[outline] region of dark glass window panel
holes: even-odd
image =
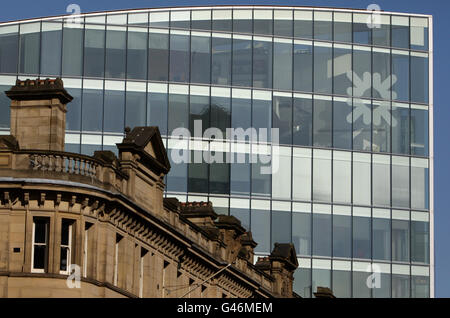
[[[411,261],[414,262],[425,263],[429,264],[429,248],[430,244],[429,231],[429,226],[430,226],[428,222],[412,221],[411,224]]]
[[[126,102],[125,123],[126,127],[130,127],[130,128],[142,126],[146,125],[146,108],[147,103],[146,98],[146,92],[138,92],[126,91]]]
[[[353,26],[353,42],[355,43],[368,45],[372,43],[372,30],[373,29],[369,28],[368,23],[354,23]]]
[[[387,47],[390,46],[391,41],[390,40],[390,25],[388,24],[380,24],[380,28],[374,28],[372,31],[372,41],[373,45],[379,46],[383,46]]]
[[[34,248],[34,257],[33,268],[36,269],[45,269],[46,260],[47,250],[47,246],[43,245],[35,245]]]
[[[269,10],[254,10],[253,17],[254,30],[253,32],[254,34],[271,35],[273,34],[273,20],[269,18],[268,17],[269,15],[272,16],[271,11],[267,12]],[[261,19],[261,14],[257,14],[260,12],[264,15],[268,18],[265,17]]]
[[[408,101],[410,96],[409,91],[410,93],[410,69],[409,56],[407,55],[392,54],[392,72],[393,76],[392,93],[392,99],[400,101]],[[394,75],[397,81],[394,84]]]
[[[277,18],[277,14],[275,11],[274,26],[274,35],[279,36],[288,37],[292,37],[293,33],[293,23],[291,11],[290,14],[290,18]]]
[[[18,57],[18,44],[19,38],[17,28],[8,32],[4,31],[0,29],[1,34],[0,35],[0,73],[17,73]]]
[[[294,98],[293,107],[293,144],[303,146],[312,146],[312,99]]]
[[[352,274],[353,298],[370,298],[371,296],[371,289],[368,287],[366,283],[370,273],[366,272],[357,272],[355,270]]]
[[[203,153],[200,151],[191,151],[191,163],[188,164],[188,173],[189,177],[188,184],[188,191],[198,193],[208,193],[208,165],[203,159]],[[196,162],[200,160],[202,162]]]
[[[212,84],[227,85],[231,85],[231,39],[225,38],[213,37],[212,40],[212,78],[211,80]]]
[[[402,163],[404,164],[396,164],[393,156],[392,163],[392,206],[397,207],[403,207],[408,208],[410,205],[410,201],[409,188],[410,184],[409,175],[409,160],[407,159],[408,164]]]
[[[167,113],[168,109],[167,104],[167,98],[168,98],[166,93],[149,93],[148,95],[147,108],[148,106],[147,114],[148,118],[147,119],[147,124],[150,126],[158,126],[160,131],[161,135],[167,135]]]
[[[376,288],[372,289],[372,297],[375,298],[390,298],[391,296],[391,274],[381,273],[380,276],[380,288]]]
[[[412,293],[411,297],[414,298],[429,298],[430,296],[430,281],[429,277],[423,276],[414,276],[411,278],[412,288]]]
[[[34,243],[40,243],[42,244],[47,243],[47,239],[48,223],[45,221],[41,220],[37,220],[33,223],[35,223]]]
[[[353,258],[364,259],[371,259],[371,222],[370,218],[364,217],[353,217]]]
[[[340,257],[351,258],[352,254],[352,231],[351,216],[335,215],[333,217],[333,257]]]
[[[272,87],[272,42],[264,41],[259,41],[255,40],[253,43],[253,87],[270,88]]]
[[[152,12],[154,13],[150,13],[150,17],[149,26],[152,27],[165,28],[169,27],[169,12]]]
[[[312,287],[311,278],[311,269],[309,268],[303,268],[299,267],[294,273],[294,277],[293,290],[299,295],[304,298],[311,298],[311,291]]]
[[[315,17],[314,26],[314,38],[317,40],[322,40],[331,41],[332,39],[333,32],[332,31],[332,22],[330,21],[321,21],[316,18],[318,17]]]
[[[67,266],[69,254],[69,249],[65,247],[61,247],[60,250],[60,270],[62,271],[66,271],[68,270]]]
[[[99,145],[94,145],[82,144],[81,147],[81,154],[88,156],[93,156],[95,151],[101,150],[101,146]]]
[[[70,225],[70,223],[62,221],[61,232],[61,245],[68,245],[69,243]]]
[[[232,128],[241,128],[247,130],[251,125],[251,100],[247,99],[233,98],[232,101],[232,105],[231,124]]]
[[[296,249],[297,255],[302,255],[306,256],[311,255],[311,213],[300,213],[294,212],[292,215],[292,241]]]
[[[210,51],[211,47],[210,38],[208,37],[203,37],[191,36],[191,82],[196,83],[210,84],[210,69],[211,61],[210,63],[211,56]]]
[[[233,60],[232,79],[233,85],[238,86],[245,86],[250,87],[252,82],[252,40],[233,39]]]
[[[249,209],[245,209],[231,208],[230,211],[230,215],[234,216],[240,220],[243,227],[249,230],[250,228],[250,213]]]
[[[322,93],[331,94],[332,92],[332,77],[328,75],[328,70],[329,64],[332,60],[332,47],[315,46],[314,49],[314,92],[318,93]]]
[[[353,101],[353,149],[356,150],[371,151],[372,123],[372,106],[369,101],[358,98],[354,98]]]
[[[392,220],[392,260],[402,262],[410,262],[410,231],[409,227],[410,227],[409,221],[403,220]]]
[[[421,156],[428,156],[429,142],[429,126],[428,111],[421,109],[411,109],[411,154]]]
[[[428,91],[429,89],[429,85],[428,81],[429,77],[429,65],[428,58],[415,56],[411,56],[411,101],[419,103],[428,103],[429,97]]]
[[[234,10],[233,15],[233,32],[240,33],[252,33],[253,27],[252,22],[253,22],[251,10]]]
[[[20,54],[19,73],[24,74],[38,74],[39,72],[40,41],[39,23],[36,26],[36,32],[23,34],[20,35]],[[23,24],[20,29],[25,28]]]
[[[105,100],[104,125],[103,132],[112,132],[123,133],[124,131],[125,102],[125,95],[123,91],[107,90],[106,89],[104,98]]]
[[[231,163],[231,170],[230,191],[231,194],[242,195],[249,195],[250,191],[250,168],[249,158],[248,154],[245,154],[245,163],[237,163],[235,158],[235,163]]]
[[[337,148],[346,149],[352,149],[352,113],[351,115],[352,107],[347,102],[335,101],[333,103],[333,147]]]
[[[85,31],[85,40],[84,63],[84,76],[93,77],[104,77],[105,51],[105,30],[87,29]]]
[[[312,290],[313,294],[317,291],[317,287],[327,287],[331,289],[331,270],[327,269],[314,269],[313,267],[312,272]]]
[[[231,32],[232,28],[232,26],[231,11],[213,10],[213,12],[212,27],[213,31],[220,31]],[[229,18],[221,17],[217,17],[214,15],[223,15],[223,11],[229,13]]]
[[[44,23],[42,27],[43,29],[41,43],[41,74],[45,75],[49,75],[58,76],[61,74],[61,59],[62,37],[62,31],[61,24],[48,24]],[[43,31],[48,28],[56,29],[58,30]]]
[[[393,273],[392,278],[392,298],[410,298],[410,276],[406,275],[394,275]]]
[[[294,12],[294,37],[299,38],[304,38],[311,39],[313,36],[313,29],[312,12],[309,12],[298,11]],[[297,15],[303,15],[301,14],[306,14],[310,15],[310,18],[302,18]]]
[[[294,44],[294,52],[293,50],[294,58],[294,64],[293,68],[294,76],[294,91],[312,92],[313,80],[313,49],[312,45]]]
[[[127,78],[132,79],[136,79],[147,80],[147,72],[148,68],[147,63],[147,39],[148,37],[146,32],[140,32],[128,30],[127,51]]]
[[[83,90],[82,109],[82,131],[102,131],[103,105],[103,90],[85,89]]]
[[[355,87],[352,94],[356,97],[364,97],[369,98],[372,96],[371,87],[372,83],[371,82],[371,76],[372,72],[371,65],[371,51],[355,50],[353,52],[353,71],[354,69],[353,78],[353,82]],[[359,91],[358,86],[358,82],[362,82],[369,87],[364,91]],[[356,75],[359,78],[355,78]]]
[[[64,151],[72,153],[80,153],[80,144],[70,144],[66,143],[65,145],[65,149]],[[117,147],[114,146],[114,149],[115,147],[117,151]]]
[[[373,143],[372,147],[374,152],[390,152],[391,148],[391,124],[390,126],[391,118],[391,111],[390,102],[385,103],[385,102],[375,105],[375,101],[373,107],[373,113],[377,112],[381,115],[379,121],[374,120],[372,130],[372,139]],[[385,114],[385,116],[382,115]]]
[[[169,152],[168,158],[169,156],[169,161],[171,166],[171,170],[167,176],[167,183],[166,190],[172,192],[179,192],[186,193],[188,188],[187,186],[188,176],[188,170],[187,163],[181,162],[183,163],[177,163],[173,162],[172,157]],[[189,150],[183,149],[185,150],[173,149],[169,149],[170,153],[172,151],[180,152],[180,155],[183,151],[185,153]]]
[[[292,43],[282,43],[274,42],[274,69],[273,71],[274,75],[273,82],[273,88],[283,90],[292,90],[292,53],[293,48]]]
[[[1,85],[0,88],[0,128],[10,128],[10,105],[11,101],[6,95],[4,92],[10,89],[12,85],[10,86],[5,86]]]
[[[292,144],[292,98],[288,97],[274,96],[273,99],[273,112],[272,114],[273,122],[272,126],[279,129],[279,140],[280,144]]]
[[[384,260],[389,261],[391,258],[391,225],[389,219],[382,219],[374,218],[372,223],[373,253],[373,260]]]
[[[334,94],[339,95],[347,96],[351,96],[353,92],[353,84],[351,80],[352,78],[349,79],[348,74],[352,74],[352,53],[351,49],[339,48],[334,48],[333,71],[333,86]]]
[[[214,152],[212,154],[221,158],[223,158],[223,163],[211,163],[209,166],[209,192],[216,194],[230,194],[230,164],[225,163],[225,153],[220,153],[218,154]],[[248,222],[247,225],[248,227]]]
[[[255,248],[255,252],[270,253],[270,236],[269,236],[271,224],[270,223],[270,210],[258,210],[252,209],[251,214],[251,231],[253,235],[253,239],[259,243]]]
[[[272,245],[271,249],[273,249],[275,243],[291,243],[291,212],[283,211],[272,211],[271,229],[272,239],[271,237]]]
[[[168,81],[169,57],[169,38],[168,34],[160,33],[154,33],[150,32],[149,35],[148,67],[148,79],[155,81]]]
[[[395,25],[398,24],[394,21],[399,18],[397,17],[392,17],[392,24],[391,28],[392,40],[392,47],[399,48],[403,48],[407,49],[409,48],[409,44],[410,30],[408,21],[408,18],[402,17],[401,19],[406,21],[407,22],[403,24],[408,24],[408,25]]]
[[[335,21],[334,24],[334,41],[339,42],[352,42],[352,24],[349,20],[348,22]],[[335,20],[336,18],[336,14],[338,13],[335,13]]]
[[[169,80],[177,82],[189,82],[189,62],[190,58],[189,47],[189,36],[185,35],[170,34],[170,65]]]
[[[225,97],[219,97],[211,96],[211,107],[210,111],[211,127],[216,127],[222,131],[224,138],[226,135],[226,129],[230,127],[231,122],[231,118],[230,99]]]
[[[321,147],[332,147],[332,101],[314,99],[313,130],[313,138],[314,146]]]
[[[188,95],[170,94],[169,97],[169,102],[168,117],[169,121],[168,126],[169,131],[168,132],[170,136],[174,129],[182,127],[189,128],[189,124],[188,101]]]
[[[190,110],[189,119],[190,123],[189,124],[190,131],[192,136],[200,138],[203,136],[204,131],[210,127],[210,115],[209,96],[196,96],[190,95],[190,107],[189,112]],[[200,121],[201,123],[202,131],[200,131],[201,135],[199,136],[193,135],[197,132],[194,131],[195,125],[195,121]]]
[[[62,74],[66,76],[81,76],[83,72],[83,42],[84,40],[83,29],[75,28],[64,27],[63,32],[63,46],[62,69]]]
[[[410,150],[410,112],[409,108],[393,106],[392,104],[392,152],[400,154],[409,154]]]
[[[313,255],[318,256],[324,256],[331,257],[332,247],[332,239],[331,235],[332,231],[331,214],[313,214]]]
[[[170,26],[172,28],[178,28],[189,29],[190,27],[190,12],[180,11],[171,11]]]
[[[194,14],[197,13],[206,13],[202,11],[198,11],[194,12],[194,11],[190,14],[192,14],[191,28],[193,29],[204,30],[211,30],[211,19],[209,18],[194,18]],[[206,14],[210,16],[210,11]]]
[[[348,271],[344,271],[334,270],[332,274],[333,278],[333,294],[338,298],[351,298],[351,283],[352,279],[351,275],[352,273]]]

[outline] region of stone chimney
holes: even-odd
[[[17,81],[15,86],[5,93],[11,100],[11,117],[10,134],[15,137],[18,142],[20,149],[46,150],[55,151],[64,151],[65,141],[66,115],[67,110],[66,105],[74,98],[64,89],[63,82],[60,78],[43,80],[39,79],[33,80]]]

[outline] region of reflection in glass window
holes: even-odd
[[[27,24],[20,24],[20,52],[19,69],[19,73],[26,74],[38,74],[39,72],[40,41],[40,32],[41,28],[40,23],[31,23]]]
[[[170,136],[174,129],[182,127],[189,128],[188,107],[188,95],[174,94],[171,93],[169,96],[169,100],[168,119],[169,120],[168,127],[168,132]]]
[[[390,152],[391,138],[391,124],[392,119],[390,102],[379,102],[374,100],[372,105],[373,107],[373,114],[374,119],[372,129],[372,152]]]
[[[18,33],[18,26],[8,26],[0,28],[0,73],[17,73],[18,57],[18,42],[19,38]]]
[[[333,294],[338,298],[351,298],[351,274],[353,274],[349,271],[333,270],[332,276],[333,278]]]
[[[211,30],[211,11],[209,10],[194,10],[192,11],[191,12],[191,20],[192,18],[191,24],[191,28],[193,29],[206,30]]]
[[[353,258],[362,259],[371,259],[371,219],[369,213],[369,217],[365,217],[355,216],[353,218]]]
[[[353,101],[353,116],[352,114],[353,122],[353,150],[371,151],[372,141],[371,143],[372,131],[372,108],[371,101],[366,99],[354,98]]]
[[[272,16],[272,10],[254,10],[253,15],[253,20],[254,28],[253,33],[255,34],[272,35],[272,27],[273,23]]]
[[[11,100],[6,96],[5,91],[9,90],[14,83],[11,83],[11,85],[0,85],[0,128],[10,128],[10,106]]]
[[[274,10],[274,35],[282,36],[287,37],[292,37],[293,27],[292,21],[293,17],[293,12],[290,10]]]
[[[131,127],[146,126],[146,108],[147,103],[146,99],[145,84],[142,91],[126,91],[126,103],[125,124],[127,127]]]
[[[397,157],[393,156],[392,159],[392,206],[397,207],[402,207],[409,208],[409,186],[410,182],[409,177],[409,158],[401,157]]]
[[[172,192],[182,192],[187,193],[187,163],[174,163],[170,154],[168,157],[171,165],[171,169],[167,177],[166,187],[167,191]],[[186,152],[186,149],[177,149],[173,151],[182,151]],[[168,152],[172,151],[169,142]]]
[[[299,200],[310,201],[311,199],[311,149],[293,148],[293,191],[293,199]]]
[[[317,287],[324,287],[331,288],[331,270],[327,269],[319,269],[313,268],[312,273],[312,291],[313,293],[317,292]]]
[[[219,194],[230,194],[230,164],[224,163],[213,163],[209,165],[209,192]],[[217,152],[213,153],[220,158],[224,158],[225,153]],[[247,229],[249,224],[247,223]],[[248,215],[248,209],[247,212]]]
[[[428,159],[411,158],[411,207],[414,209],[420,209],[425,210],[429,208],[429,178]]]
[[[386,15],[380,15],[379,22],[380,22],[379,27],[375,28],[372,29],[372,41],[373,45],[379,46],[383,46],[387,47],[390,46],[391,41],[390,38],[391,33],[390,20],[391,20],[390,16]]]
[[[149,22],[149,26],[152,27],[161,27],[166,28],[164,27],[169,27],[169,12],[150,12]]]
[[[104,67],[105,37],[105,31],[103,27],[98,28],[98,26],[93,26],[85,25],[84,52],[84,76],[93,77],[104,77]]]
[[[148,107],[147,114],[148,118],[147,119],[147,125],[154,126],[158,126],[160,131],[161,135],[167,135],[167,102],[168,95],[167,97],[167,92],[148,92],[147,109]]]
[[[405,275],[393,274],[392,277],[392,298],[409,298],[410,296],[410,277],[409,275]]]
[[[410,246],[409,242],[410,238],[410,222],[407,220],[392,220],[392,261],[406,262],[410,262]]]
[[[177,82],[189,82],[189,60],[190,56],[189,49],[189,35],[180,34],[174,33],[176,34],[170,33],[170,59],[169,80]]]
[[[292,241],[295,247],[297,255],[311,255],[311,213],[305,213],[293,212],[292,217]]]
[[[429,126],[428,109],[425,107],[420,107],[412,106],[411,109],[411,154],[419,156],[428,156],[428,143],[429,135],[428,137]]]
[[[273,112],[272,116],[273,120],[273,128],[279,128],[279,140],[280,144],[292,144],[292,98],[285,96],[273,96]],[[291,94],[287,94],[288,96]]]
[[[173,28],[182,28],[186,29],[190,28],[190,11],[171,11],[170,14],[170,27]],[[149,20],[152,21],[152,19]]]
[[[260,129],[267,129],[268,141],[270,141],[270,130],[272,126],[272,107],[271,96],[270,92],[257,91],[253,91],[252,110],[252,127],[256,129],[259,132]],[[260,137],[259,141],[262,141]]]
[[[106,87],[105,94],[105,102],[106,110],[104,113],[104,132],[110,132],[123,133],[124,131],[125,100],[124,90],[108,90]]]
[[[334,34],[334,41],[339,42],[352,42],[352,13],[334,12],[334,28],[333,26]]]
[[[132,79],[136,79],[147,80],[147,72],[148,68],[147,63],[147,29],[135,28],[129,27],[128,31],[127,48],[127,78]]]
[[[242,195],[249,195],[250,191],[250,172],[251,172],[249,160],[249,155],[245,154],[243,158],[245,158],[243,163],[239,163],[235,161],[235,162],[231,164],[231,170],[230,191],[231,194]],[[235,156],[241,155],[238,152]]]
[[[231,113],[230,98],[228,97],[211,96],[211,107],[210,111],[211,115],[211,127],[215,127],[220,129],[225,137],[226,132],[226,128],[230,128],[231,120]]]
[[[252,21],[253,23],[252,14],[252,10],[233,10],[233,32],[242,33],[252,33],[253,28]]]
[[[314,150],[313,175],[313,201],[331,202],[331,152],[324,150]]]
[[[286,211],[272,210],[271,229],[271,233],[272,237],[271,240],[272,244],[271,249],[273,249],[275,243],[291,243],[291,211]],[[287,202],[287,205],[290,206],[290,202]]]
[[[332,147],[332,100],[320,99],[316,98],[314,101],[313,126],[313,141],[314,146],[321,147]]]
[[[391,19],[392,24],[391,28],[392,40],[392,47],[408,49],[410,44],[409,41],[410,32],[409,25],[409,17],[397,16],[392,16]]]
[[[45,21],[42,25],[41,46],[41,74],[48,75],[59,76],[61,73],[61,58],[62,36],[62,25],[59,23],[45,23]]]
[[[410,112],[408,104],[393,103],[392,106],[392,152],[399,154],[409,154],[410,150]]]
[[[350,76],[352,71],[352,51],[350,45],[344,45],[334,44],[333,77],[333,84],[334,94],[346,96],[352,96],[352,89],[353,85],[351,81],[352,77]]]
[[[392,93],[392,99],[400,101],[408,101],[410,96],[410,69],[409,56],[407,51],[395,51],[392,55],[392,72],[393,76]],[[394,75],[397,80],[394,84]]]
[[[384,260],[389,261],[391,258],[391,223],[390,219],[386,218],[373,218],[372,223],[372,231],[373,253],[373,260]]]
[[[312,146],[312,98],[296,98],[294,95],[293,104],[293,144],[303,146]]]
[[[313,36],[313,16],[312,11],[296,10],[294,12],[294,37],[299,38],[304,38],[311,39]]]
[[[359,47],[354,47],[353,56],[353,82],[355,86],[354,97],[365,97],[370,98],[372,95],[371,88],[372,82],[371,84],[372,64],[371,62],[372,58],[371,53],[371,49],[367,47],[361,47],[357,46]],[[361,85],[358,85],[359,82],[363,82],[366,86],[362,86],[367,89],[363,91],[359,91]]]
[[[96,131],[101,132],[103,127],[102,128],[103,106],[103,90],[87,89],[83,89],[82,120],[82,131]]]
[[[75,24],[69,24],[64,24],[63,35],[63,45],[62,68],[62,74],[68,76],[81,76],[83,72],[83,29]]]
[[[70,88],[66,87],[66,89],[73,99],[70,103],[70,107],[67,107],[66,126],[66,130],[81,131],[81,89],[77,88]],[[2,87],[0,87],[0,90],[2,90]],[[9,114],[7,118],[9,119]],[[1,123],[0,126],[1,128]]]
[[[292,90],[292,42],[289,40],[279,40],[274,42],[274,71],[273,88],[281,90]]]
[[[243,227],[247,229],[249,229],[250,223],[250,212],[248,208],[246,209],[234,208],[230,208],[230,215],[233,216],[234,216],[240,220]]]
[[[204,162],[203,157],[204,153],[201,151],[190,151],[191,157],[190,163],[188,165],[188,192],[199,193],[208,193],[208,163]],[[201,162],[194,161],[194,158],[202,158]]]
[[[340,99],[336,98],[333,102],[333,147],[336,148],[347,149],[352,150],[352,113],[351,115],[352,108],[345,99]]]
[[[332,249],[332,239],[331,235],[332,231],[331,214],[327,214],[313,213],[313,255],[318,256],[324,256],[331,257]]]
[[[200,121],[201,123],[202,130],[200,133],[203,135],[197,137],[203,136],[204,131],[210,127],[210,113],[209,100],[209,96],[199,96],[191,95],[189,99],[190,99],[189,116],[189,127],[192,137],[195,133],[194,129],[195,127],[195,121]]]
[[[151,29],[149,34],[148,67],[148,79],[158,81],[168,81],[169,57],[169,37],[167,33],[160,32],[162,33],[153,32]]]
[[[371,289],[368,287],[366,282],[370,274],[371,273],[357,271],[353,271],[352,275],[353,297],[356,298],[370,298],[371,296]]]
[[[214,31],[222,31],[231,32],[232,28],[232,11],[230,10],[213,10],[213,12],[212,27]]]
[[[375,98],[387,100],[391,99],[389,92],[389,91],[385,92],[381,90],[378,85],[387,81],[388,86],[390,86],[391,66],[390,54],[390,50],[388,49],[373,48],[372,58],[373,68],[373,72],[372,79],[374,88],[373,89],[373,97]]]
[[[214,36],[212,39],[212,60],[211,64],[212,72],[212,76],[211,83],[221,85],[231,85],[231,38]]]
[[[346,215],[333,215],[333,257],[339,257],[352,258],[352,230],[351,217]]]
[[[259,243],[255,248],[255,252],[262,252],[266,253],[270,252],[270,237],[269,235],[271,226],[270,221],[270,210],[256,209],[252,207],[251,214],[251,231],[253,235],[253,239]]]
[[[332,68],[332,48],[330,44],[315,42],[314,51],[314,93],[321,93],[332,94],[332,77],[330,76]]]
[[[211,38],[204,36],[197,36],[191,35],[191,82],[196,83],[210,84],[210,47]]]
[[[376,288],[372,289],[372,297],[375,298],[390,298],[391,296],[391,275],[387,273],[380,273],[380,288]]]
[[[293,51],[294,57],[294,64],[293,68],[294,76],[294,85],[293,89],[296,91],[307,92],[312,92],[313,78],[313,47],[311,42],[304,41],[300,41],[296,40],[294,43],[294,47]]]
[[[391,201],[390,192],[390,180],[391,182],[390,173],[390,157],[381,155],[373,155],[373,165],[372,169],[373,179],[372,195],[373,205],[380,206],[390,206]]]
[[[428,55],[424,54],[415,53],[411,53],[411,101],[419,103],[428,103],[429,97],[428,95],[429,85],[428,81],[429,77],[429,66]]]
[[[428,18],[411,17],[410,20],[411,25],[410,28],[410,42],[412,50],[424,50],[424,51],[428,50],[429,42]]]
[[[234,128],[241,128],[245,130],[251,126],[251,99],[239,98],[232,98],[232,109],[231,126]]]
[[[253,87],[272,88],[272,43],[270,38],[255,38],[253,42]]]
[[[278,160],[278,168],[276,163],[272,165],[272,198],[289,199],[291,198],[291,148],[287,147],[279,147],[279,154],[273,154],[274,157],[278,155],[277,159],[273,158],[273,160]]]
[[[333,202],[338,203],[351,203],[351,172],[352,174],[351,165],[351,152],[342,152],[334,151],[333,154]]]
[[[314,14],[314,38],[317,40],[324,40],[331,41],[332,39],[333,32],[332,31],[332,12],[327,12],[315,11]]]
[[[107,28],[106,35],[106,50],[105,73],[105,77],[110,78],[125,78],[126,52],[126,28],[114,27],[114,29]]]
[[[357,153],[353,153],[353,203],[360,205],[371,205],[371,159],[370,154]]]
[[[250,36],[248,39],[234,37],[233,40],[233,56],[232,58],[233,62],[232,77],[233,85],[238,86],[245,86],[250,87],[252,82],[252,42]]]
[[[299,267],[294,273],[294,277],[293,290],[299,295],[304,298],[311,298],[311,269],[309,268],[303,268],[299,266]]]
[[[412,293],[411,297],[414,298],[429,298],[430,296],[430,282],[429,277],[425,276],[413,276],[411,280],[412,286]]]
[[[429,263],[429,245],[430,247],[429,230],[430,225],[428,222],[416,221],[411,221],[411,261],[414,262],[425,263]]]
[[[372,30],[371,26],[368,21],[371,21],[372,17],[371,15],[367,14],[353,14],[353,42],[356,43],[362,44],[369,45],[372,43]]]

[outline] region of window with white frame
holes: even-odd
[[[34,218],[32,232],[33,244],[31,261],[32,261],[31,267],[31,271],[37,273],[43,273],[47,271],[48,256],[49,222],[49,218]]]
[[[61,231],[60,254],[60,274],[64,274],[69,275],[70,271],[72,256],[73,226],[73,220],[64,220],[63,218],[61,225]]]

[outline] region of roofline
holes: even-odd
[[[0,26],[4,25],[15,24],[23,22],[29,23],[34,22],[58,19],[60,18],[96,16],[101,15],[111,15],[123,13],[131,13],[167,11],[197,10],[218,9],[251,9],[255,8],[280,9],[300,9],[318,11],[350,12],[363,13],[368,11],[364,9],[328,7],[316,6],[299,6],[277,5],[216,5],[212,6],[184,6],[166,7],[144,8],[136,8],[101,11],[97,11],[82,13],[78,15],[74,15],[68,14],[35,18],[5,21],[6,22],[0,22]],[[392,15],[421,17],[432,18],[432,14],[421,14],[396,12],[392,12],[381,10],[382,14],[388,14]]]

